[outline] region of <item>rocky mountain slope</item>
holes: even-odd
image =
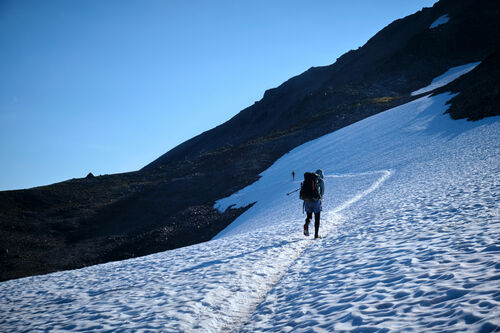
[[[500,4],[496,1],[441,0],[433,6],[394,22],[379,32],[362,47],[348,52],[330,66],[312,68],[277,87],[266,91],[263,98],[225,123],[178,146],[139,171],[129,173],[74,179],[53,185],[25,190],[0,192],[0,280],[72,268],[148,254],[209,240],[247,208],[229,209],[224,214],[213,209],[214,202],[255,181],[260,173],[281,156],[298,145],[415,98],[410,92],[429,84],[432,79],[452,67],[478,61],[483,61],[472,71],[443,89],[460,93],[451,102],[450,114],[455,118],[468,118],[472,120],[499,114],[499,86]],[[448,15],[449,21],[432,28],[431,24],[444,15]]]

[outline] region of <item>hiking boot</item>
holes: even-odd
[[[309,236],[309,233],[307,224],[305,224],[304,227],[304,234],[305,236]]]
[[[318,235],[315,235],[314,238],[317,239],[321,239],[322,237]]]

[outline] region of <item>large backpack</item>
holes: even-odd
[[[304,175],[304,180],[301,185],[300,194],[300,199],[306,201],[316,201],[321,199],[321,194],[319,176],[315,173],[306,172]]]

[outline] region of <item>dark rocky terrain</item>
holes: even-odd
[[[213,209],[214,202],[255,181],[259,174],[281,156],[298,145],[415,98],[410,93],[430,83],[432,79],[452,67],[475,61],[483,61],[473,71],[438,91],[460,92],[451,102],[450,113],[452,117],[474,120],[499,114],[499,85],[500,2],[486,0],[442,0],[430,8],[426,8],[403,19],[397,20],[379,32],[362,47],[348,52],[330,66],[312,68],[277,87],[266,91],[263,98],[225,123],[185,142],[136,172],[74,179],[48,186],[25,190],[0,192],[0,280],[45,273],[149,254],[209,240],[246,209],[230,209],[223,214]],[[442,14],[449,14],[450,21],[433,29],[428,27]]]

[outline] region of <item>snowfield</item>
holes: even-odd
[[[367,332],[492,332],[500,330],[500,135],[499,116],[475,122],[455,121],[444,113],[453,95],[446,93],[435,96],[426,96],[374,116],[298,147],[282,157],[255,183],[215,204],[219,210],[256,203],[213,240],[205,243],[139,258],[0,283],[0,331],[62,331],[263,332],[340,332],[344,331]],[[299,187],[302,172],[324,169],[326,186],[319,241],[302,235],[304,217],[297,193],[285,195]]]
[[[448,14],[446,14],[441,16],[432,23],[429,27],[429,29],[431,29],[436,28],[436,27],[446,23],[449,22],[450,18]]]

